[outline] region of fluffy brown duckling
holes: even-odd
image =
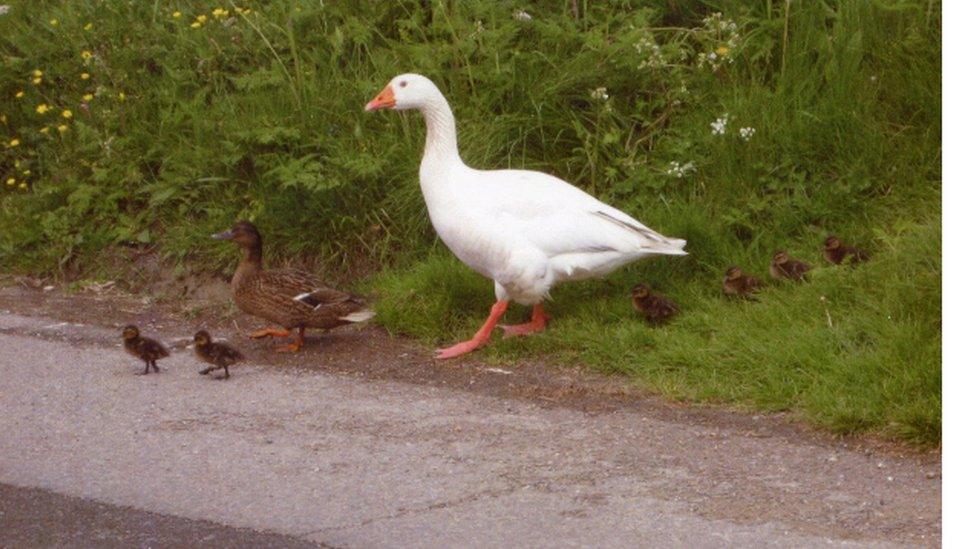
[[[752,295],[760,289],[762,285],[762,281],[754,277],[745,275],[739,266],[732,266],[727,269],[722,282],[723,291],[728,296],[743,297],[753,299]]]
[[[864,251],[858,248],[846,245],[836,236],[830,234],[825,241],[823,251],[824,258],[830,263],[836,265],[843,263],[844,259],[850,257],[850,265],[855,265],[870,258],[869,255]]]
[[[244,251],[244,255],[235,272],[231,284],[234,301],[242,311],[280,325],[283,329],[269,328],[250,333],[251,338],[273,337],[288,337],[293,329],[299,329],[294,342],[278,347],[279,351],[298,351],[303,344],[305,328],[316,328],[327,330],[346,324],[365,321],[373,317],[374,313],[367,308],[363,298],[331,288],[312,274],[292,269],[264,269],[262,261],[262,238],[256,227],[248,221],[238,221],[228,231],[212,235],[216,239],[233,241]]]
[[[799,260],[791,260],[786,251],[777,251],[774,255],[769,268],[770,273],[773,278],[779,280],[788,279],[790,280],[803,281],[807,280],[805,274],[810,270],[811,266]]]
[[[198,372],[200,375],[206,375],[223,367],[225,374],[222,379],[229,379],[229,371],[228,366],[244,359],[243,355],[232,347],[226,344],[212,341],[210,334],[204,330],[200,330],[194,336],[194,346],[195,352],[198,358],[207,363],[212,365]]]
[[[678,312],[678,307],[673,301],[663,296],[652,293],[646,285],[642,284],[636,284],[631,291],[631,299],[634,307],[649,323],[657,325],[663,323],[668,320]]]
[[[160,343],[153,339],[141,336],[138,328],[134,325],[128,325],[123,328],[122,334],[124,342],[124,347],[127,352],[145,362],[145,369],[142,375],[148,374],[151,366],[154,372],[159,373],[160,370],[155,361],[169,356],[169,351]]]

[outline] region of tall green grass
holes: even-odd
[[[839,432],[880,432],[925,445],[940,444],[941,15],[939,2],[916,0],[768,2],[721,1],[493,2],[335,2],[270,0],[259,2],[16,2],[0,20],[0,138],[0,266],[74,276],[106,269],[100,259],[122,248],[151,249],[181,269],[227,272],[237,254],[204,238],[239,217],[251,218],[265,231],[272,260],[308,260],[335,276],[378,270],[366,285],[379,298],[380,320],[395,331],[441,341],[470,334],[491,301],[490,284],[469,273],[435,241],[416,182],[424,132],[421,118],[407,113],[364,114],[361,106],[396,73],[422,72],[439,84],[458,116],[462,156],[476,167],[526,167],[554,173],[626,210],[663,233],[688,239],[691,257],[646,261],[602,282],[566,286],[555,293],[553,329],[542,337],[496,345],[484,353],[500,359],[545,353],[632,375],[657,391],[679,398],[792,411]],[[721,272],[732,262],[762,273],[774,248],[817,262],[819,245],[829,232],[871,249],[875,258],[859,269],[819,269],[811,284],[771,289],[759,303],[731,303],[717,295]],[[648,281],[676,299],[684,312],[672,325],[651,331],[629,312],[625,290],[636,280]],[[714,135],[710,123],[727,116],[726,133]],[[756,129],[750,140],[739,136],[744,127]]]

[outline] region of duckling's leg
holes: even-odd
[[[201,375],[205,375],[209,374],[212,370],[214,368],[210,367],[208,367],[204,369],[197,372]]]
[[[304,335],[305,327],[301,325],[298,329],[296,340],[291,343],[277,347],[276,350],[280,352],[297,352],[303,346],[304,340]]]
[[[159,367],[156,365],[156,361],[154,360],[152,360],[151,364],[153,369],[155,373],[159,373],[160,371]]]
[[[141,374],[136,374],[139,375],[147,375],[149,372],[150,366],[150,362],[149,360],[145,360],[145,369],[143,373]]]
[[[261,330],[255,331],[249,334],[249,337],[253,339],[257,339],[270,336],[277,337],[286,337],[290,335],[290,330],[273,328],[266,328]]]
[[[222,379],[223,379],[225,380],[230,378],[228,366],[225,364],[224,363],[223,369],[224,367],[225,375]]]
[[[498,326],[504,331],[503,339],[518,336],[527,335],[543,331],[546,327],[549,316],[544,312],[543,305],[540,303],[534,305],[531,319],[529,322],[517,325],[502,325]]]
[[[458,343],[450,347],[437,350],[436,358],[441,359],[453,358],[467,353],[472,351],[483,345],[489,341],[492,331],[507,309],[508,301],[497,301],[492,307],[491,311],[487,319],[483,325],[470,340]]]

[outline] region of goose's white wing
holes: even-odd
[[[467,195],[470,205],[488,218],[518,233],[551,258],[567,254],[588,254],[612,252],[627,255],[663,254],[684,255],[685,241],[666,237],[654,231],[627,214],[598,200],[585,192],[555,177],[539,172],[519,170],[499,170],[495,171],[475,171]]]

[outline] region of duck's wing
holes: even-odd
[[[295,299],[300,296],[317,292],[321,290],[329,290],[328,286],[318,278],[311,274],[303,271],[292,269],[274,269],[263,271],[248,280],[251,292],[259,294],[268,295],[272,294],[289,299]]]
[[[236,349],[228,345],[220,343],[216,343],[215,346],[219,355],[226,357],[234,361],[243,360],[244,356]]]
[[[149,338],[143,338],[141,343],[142,351],[148,356],[157,359],[168,357],[170,353],[167,348],[157,341]]]

